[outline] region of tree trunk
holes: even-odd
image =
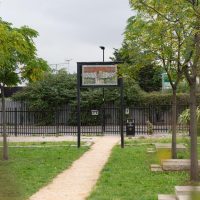
[[[6,125],[6,121],[5,106],[5,100],[4,89],[4,85],[1,86],[2,100],[2,113],[3,129],[3,160],[8,160],[8,147],[7,140]]]
[[[197,144],[197,121],[196,108],[197,110],[196,101],[196,79],[195,82],[194,80],[190,86],[190,129],[191,147],[191,155],[190,153],[191,160],[191,164],[190,175],[191,181],[197,182],[199,180],[198,171],[198,161]]]
[[[175,159],[177,158],[177,154],[176,141],[176,131],[177,117],[176,119],[177,111],[177,104],[176,93],[176,89],[173,88],[173,92],[172,105],[172,120],[171,124],[172,128],[172,158]]]

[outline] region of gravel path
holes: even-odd
[[[113,146],[119,142],[119,137],[113,136],[105,136],[103,137],[95,138],[95,142],[92,146],[90,150],[84,154],[81,158],[74,162],[71,167],[60,174],[48,185],[41,189],[28,200],[85,200],[88,196],[92,190],[96,183],[101,171],[108,159],[112,150]]]
[[[8,142],[51,142],[68,141],[72,141],[76,142],[77,141],[77,137],[75,136],[57,136],[59,137],[53,136],[26,136],[28,137],[24,136],[20,136],[14,137],[16,136],[9,136],[11,137],[6,137],[8,138]],[[95,141],[98,137],[81,137],[81,141],[86,142],[91,142]],[[3,137],[0,137],[0,141],[3,141]]]

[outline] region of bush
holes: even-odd
[[[189,125],[190,119],[190,113],[189,111],[191,110],[187,109],[183,111],[180,115],[178,121],[183,124],[188,125]],[[200,109],[198,106],[196,111],[197,117],[197,135],[200,136]]]

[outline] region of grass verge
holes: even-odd
[[[9,148],[9,153],[10,157],[9,161],[0,161],[0,200],[25,200],[34,193],[40,188],[50,182],[57,174],[61,172],[67,168],[86,151],[87,151],[89,147],[83,147],[79,149],[73,146],[69,146],[73,143],[71,142],[61,142],[57,142],[53,143],[53,144],[58,146],[54,146],[46,148],[45,149],[45,145],[52,145],[52,143],[45,142],[46,143],[34,143],[34,145],[43,145],[44,148],[39,148],[35,147],[31,148]],[[14,145],[27,146],[31,144],[30,143],[18,143]],[[60,143],[62,145],[59,148]],[[64,143],[67,146],[63,146]]]
[[[126,146],[123,150],[118,145],[114,148],[111,156],[108,162],[104,168],[96,186],[88,199],[89,200],[157,200],[157,196],[160,192],[162,194],[167,194],[174,193],[174,185],[185,185],[189,179],[187,172],[150,172],[150,164],[158,163],[158,157],[154,154],[147,154],[146,152],[148,147],[152,147],[152,144],[148,143],[141,145]],[[141,140],[137,140],[136,144],[140,143],[144,143],[147,141]],[[163,142],[160,139],[159,142]]]

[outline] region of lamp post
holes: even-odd
[[[104,134],[105,130],[105,97],[104,86],[102,90],[103,92],[103,118],[102,131]],[[101,48],[103,52],[103,63],[104,61],[104,55],[105,47],[104,46],[100,46],[100,50]]]
[[[67,63],[68,71],[70,68],[70,61],[73,59],[65,59],[65,62]]]
[[[105,47],[104,46],[100,46],[100,47],[103,51],[103,63],[104,61],[104,55]]]

